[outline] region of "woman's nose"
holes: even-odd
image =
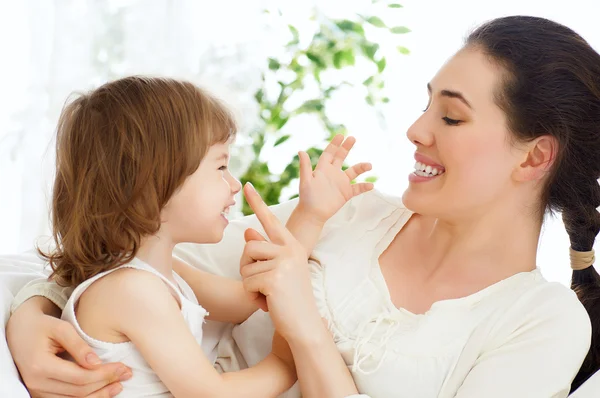
[[[427,147],[433,145],[434,141],[434,137],[433,130],[431,123],[430,116],[424,113],[421,117],[414,122],[409,128],[407,132],[407,137],[414,145],[419,146],[425,146]]]

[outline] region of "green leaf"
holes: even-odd
[[[398,26],[390,28],[390,32],[396,34],[403,34],[411,32],[412,31],[408,28],[403,26]]]
[[[281,65],[279,61],[273,58],[268,58],[268,68],[273,71],[280,69]]]
[[[387,26],[385,24],[380,18],[375,16],[371,16],[371,17],[366,18],[366,21],[372,25],[379,28],[383,28]]]
[[[337,21],[336,24],[338,28],[345,32],[354,32],[362,36],[364,36],[364,29],[361,24],[346,19],[346,20]]]
[[[374,59],[375,55],[379,48],[379,45],[376,43],[364,42],[361,46],[363,52],[366,57],[371,60],[374,61]]]
[[[369,105],[374,106],[374,100],[372,96],[369,95],[365,97],[365,100]]]
[[[368,86],[372,84],[374,80],[375,76],[370,76],[372,77],[367,78],[362,84],[366,86]]]
[[[291,136],[289,135],[285,135],[281,137],[274,143],[274,147],[275,147],[287,141]]]
[[[383,103],[389,103],[390,101],[391,100],[387,97],[383,97],[382,100]]]
[[[386,58],[384,57],[382,57],[382,59],[376,62],[378,68],[378,72],[381,73],[382,73],[386,66]]]
[[[299,194],[295,194],[291,196],[290,196],[288,200],[292,200],[298,198],[299,196]]]
[[[282,118],[281,117],[276,121],[275,126],[276,130],[278,130],[282,128],[289,120],[289,116],[286,116]]]
[[[288,25],[288,27],[291,33],[292,34],[295,41],[298,41],[299,37],[299,33],[297,29],[297,28],[292,25]]]
[[[366,178],[365,177],[365,182],[375,183],[378,179],[378,177],[374,176],[370,176]]]
[[[322,100],[318,99],[312,99],[314,100],[309,100],[303,103],[297,110],[298,113],[319,112],[323,110],[324,106]]]
[[[264,93],[262,89],[258,89],[260,90],[257,90],[254,96],[254,97],[258,103],[261,103],[263,101]]]
[[[319,67],[324,69],[325,68],[327,67],[326,63],[324,61],[321,57],[313,52],[309,51],[307,51],[306,54],[307,58]]]
[[[342,64],[342,60],[343,52],[341,51],[337,51],[333,56],[333,64],[336,69],[341,69],[343,65]]]
[[[346,49],[336,52],[333,57],[333,63],[336,68],[340,69],[345,66],[352,66],[355,62],[355,58],[353,50],[351,49]]]
[[[406,55],[410,54],[410,50],[407,48],[402,46],[398,46],[397,49],[399,53]]]
[[[389,8],[394,8],[396,9],[404,7],[400,4],[396,3],[393,3],[388,5]]]

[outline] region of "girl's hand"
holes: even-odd
[[[357,141],[352,136],[344,139],[344,135],[336,135],[323,152],[313,172],[310,159],[306,152],[299,152],[300,168],[299,208],[305,216],[313,217],[317,222],[324,223],[331,217],[349,200],[355,196],[373,189],[373,183],[350,183],[355,179],[372,168],[371,163],[359,163],[343,171],[342,166],[349,152]]]
[[[246,245],[240,262],[240,271],[246,291],[251,294],[263,310],[268,310],[277,331],[288,341],[295,338],[310,336],[315,327],[322,327],[321,319],[314,299],[305,249],[275,216],[250,184],[244,187],[245,198],[261,223],[270,241],[265,240],[257,231],[249,228],[246,232]]]

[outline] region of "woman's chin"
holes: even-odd
[[[433,201],[430,194],[420,192],[416,192],[409,186],[404,192],[402,196],[402,201],[405,207],[412,212],[422,215],[433,215],[439,213],[435,210],[440,208],[436,206],[435,201]]]

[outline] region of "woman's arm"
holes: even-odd
[[[35,396],[45,396],[52,393],[54,397],[87,396],[94,393],[98,396],[115,396],[122,390],[119,381],[124,381],[131,377],[131,371],[122,364],[116,363],[99,365],[100,361],[93,351],[79,336],[69,323],[56,318],[60,313],[60,309],[52,302],[44,297],[37,296],[29,299],[18,307],[9,320],[6,329],[7,342],[16,365],[29,392]],[[68,351],[81,367],[59,357],[57,354]]]
[[[180,260],[173,258],[173,269],[189,284],[197,298],[200,305],[206,309],[209,313],[208,319],[224,322],[238,324],[243,322],[258,309],[255,301],[251,299],[247,292],[244,290],[242,282],[206,272],[195,268],[187,264]]]
[[[314,328],[309,331],[286,336],[289,345],[293,355],[303,397],[308,398],[317,398],[322,397],[341,398],[351,396],[358,393],[352,377],[330,334],[319,317],[314,320]]]
[[[450,396],[454,398],[499,398],[503,397],[526,398],[567,397],[571,384],[589,349],[591,337],[591,330],[589,316],[573,292],[558,284],[547,285],[542,292],[537,292],[534,300],[524,296],[516,307],[502,314],[504,320],[495,327],[494,334],[502,337],[490,342],[488,336],[480,350],[465,350],[462,356],[473,356],[466,366],[459,363],[453,377],[447,380],[448,394],[442,397]]]
[[[165,284],[157,277],[147,272],[133,269],[118,270],[105,278],[112,278],[95,290],[93,300],[87,300],[91,308],[83,307],[84,301],[80,302],[79,311],[98,311],[112,329],[127,336],[140,352],[144,358],[175,397],[181,398],[190,397],[275,397],[291,387],[296,379],[294,370],[279,358],[271,354],[254,367],[237,372],[220,374],[215,370],[190,331],[182,315],[178,304]],[[120,311],[113,311],[117,306]]]

